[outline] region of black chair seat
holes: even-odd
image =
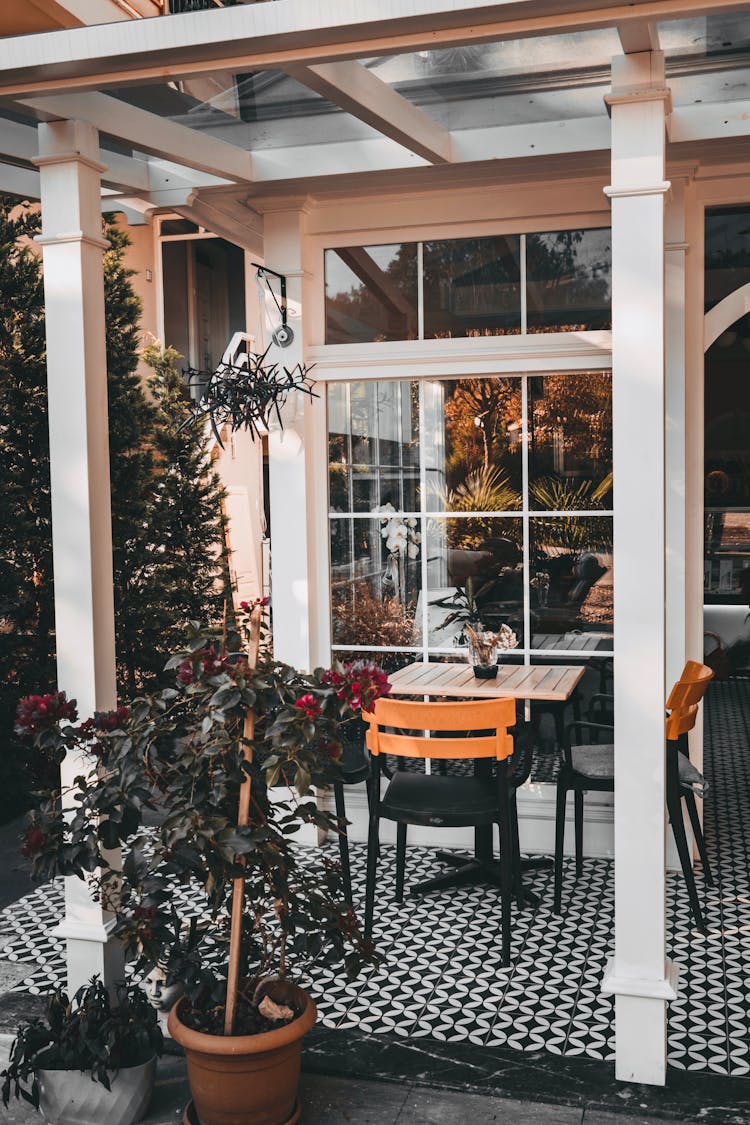
[[[573,770],[584,777],[597,781],[614,780],[614,746],[610,744],[591,744],[571,747],[571,754]],[[701,772],[692,764],[687,756],[681,753],[677,755],[679,783],[682,788],[694,791],[697,796],[705,796],[708,786]]]
[[[400,771],[395,774],[382,800],[380,808],[381,816],[413,825],[459,827],[494,822],[498,816],[497,784],[490,778],[444,776]]]

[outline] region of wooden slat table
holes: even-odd
[[[476,678],[470,665],[465,662],[421,662],[413,663],[390,675],[391,693],[395,695],[423,695],[451,698],[495,698],[511,696],[525,700],[563,704],[569,699],[584,674],[584,665],[500,665],[495,680],[482,680]]]
[[[569,700],[585,672],[584,665],[499,665],[497,677],[492,680],[476,679],[468,662],[433,662],[415,662],[390,675],[391,694],[465,699],[514,697],[519,699],[556,704],[561,727],[563,705]],[[452,870],[422,882],[412,889],[420,893],[480,881],[488,881],[497,885],[500,879],[499,865],[493,859],[491,827],[475,828],[475,847],[473,857],[447,851],[438,851],[438,855]],[[538,898],[519,883],[515,891],[518,904],[538,905]],[[550,866],[552,861],[546,857],[521,860],[521,870],[537,869]]]

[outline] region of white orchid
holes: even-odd
[[[382,527],[381,534],[385,540],[388,551],[392,554],[404,554],[410,559],[418,558],[421,535],[415,530],[418,521],[413,517],[405,518],[397,513],[392,504],[387,503],[374,509],[374,513],[380,515]]]

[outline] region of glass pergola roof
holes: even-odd
[[[606,6],[582,27],[559,33],[476,37],[476,22],[446,35],[443,24],[440,47],[394,51],[401,39],[372,38],[370,52],[341,50],[348,33],[360,45],[359,23],[341,25],[326,47],[303,47],[283,66],[269,64],[281,34],[267,37],[271,47],[229,58],[229,42],[201,35],[203,29],[222,30],[241,17],[243,34],[257,35],[256,16],[298,10],[304,21],[308,11],[293,0],[258,0],[248,6],[25,38],[30,53],[32,39],[52,43],[48,73],[40,63],[22,72],[12,53],[5,57],[5,75],[13,70],[23,87],[38,83],[42,95],[5,96],[6,117],[32,129],[37,120],[76,115],[97,125],[107,150],[147,161],[160,157],[159,146],[146,144],[150,121],[175,130],[163,158],[205,174],[217,152],[216,176],[226,181],[291,180],[391,168],[607,149],[609,129],[605,97],[611,86],[611,60],[629,48],[615,14],[607,27]],[[750,100],[750,6],[742,11],[715,12],[679,19],[642,20],[639,33],[665,53],[667,81],[676,111],[689,114],[695,106],[736,106],[732,132],[705,117],[687,132],[691,141],[744,135],[742,103]],[[169,53],[183,31],[184,63],[155,49],[149,66],[142,66],[153,31],[168,30]],[[95,31],[98,37],[81,65],[54,51],[61,34],[75,46]],[[133,23],[143,25],[143,46],[118,73],[117,38],[139,32]],[[63,74],[100,64],[101,77],[68,98]],[[252,173],[237,175],[231,158],[224,169],[220,157],[230,149],[257,155]],[[18,151],[10,141],[5,146],[5,162],[31,165],[28,138]],[[208,146],[202,160],[193,164],[190,135]],[[441,7],[440,0],[423,0],[418,9]],[[4,48],[14,41],[0,39],[0,65]],[[87,116],[90,100],[99,98],[91,117]],[[301,42],[308,44],[314,32],[308,27]],[[98,44],[111,40],[109,56]],[[123,114],[106,110],[119,104]],[[477,11],[489,6],[476,0]]]
[[[622,50],[615,27],[566,34],[468,45],[357,60],[376,78],[449,131],[606,117],[604,98],[610,84],[610,60]],[[233,73],[220,72],[194,79],[108,91],[114,96],[187,127],[202,131],[250,151],[375,139],[379,132],[281,69]],[[750,15],[734,14],[658,23],[659,40],[667,59],[667,71],[675,105],[741,100],[749,95],[750,85]]]

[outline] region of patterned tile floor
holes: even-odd
[[[503,970],[498,957],[498,896],[490,888],[467,888],[421,898],[406,896],[403,906],[393,903],[394,851],[384,846],[379,871],[376,938],[387,959],[386,966],[347,984],[329,970],[317,970],[312,982],[319,1004],[321,1021],[327,1026],[498,1046],[607,1060],[613,1058],[612,1000],[599,995],[600,982],[613,937],[612,863],[602,860],[586,859],[582,879],[575,881],[571,864],[567,865],[562,918],[551,913],[551,873],[537,871],[527,883],[542,898],[539,908],[514,913],[513,964]],[[709,931],[705,938],[692,928],[683,880],[676,873],[668,877],[669,955],[681,965],[681,990],[669,1013],[669,1060],[673,1067],[737,1076],[750,1074],[750,682],[737,680],[711,686],[706,708],[706,773],[712,787],[705,809],[706,839],[718,886],[709,892],[699,879],[699,891],[706,907]],[[29,964],[29,975],[15,989],[38,993],[63,977],[63,944],[48,934],[62,914],[62,888],[56,883],[25,897],[4,911],[5,957]],[[426,877],[436,869],[430,848],[408,852],[407,882]],[[361,905],[364,882],[364,847],[352,848],[355,892]]]

